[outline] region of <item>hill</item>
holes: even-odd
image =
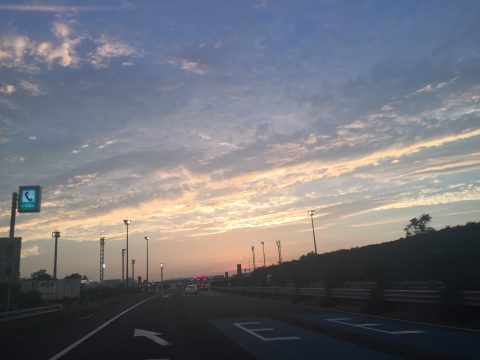
[[[320,283],[327,287],[342,287],[348,282],[358,282],[363,281],[374,282],[383,287],[395,282],[406,281],[428,281],[432,284],[444,283],[446,286],[464,290],[480,290],[480,223],[473,222],[462,226],[448,227],[444,229],[404,238],[389,242],[316,255],[312,253],[302,256],[300,259],[265,268],[259,268],[253,272],[251,282],[266,285],[267,275],[271,275],[272,282],[279,286],[291,283],[298,287],[307,286],[311,283]]]

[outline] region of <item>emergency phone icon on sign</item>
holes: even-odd
[[[22,194],[25,199],[22,201],[29,202],[34,202],[35,200],[35,191],[26,191]]]
[[[18,211],[21,212],[39,212],[40,210],[41,186],[22,186],[19,188],[19,192]]]

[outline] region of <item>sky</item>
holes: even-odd
[[[281,0],[193,1],[0,1],[0,236],[8,236],[12,193],[21,185],[39,185],[43,188],[41,213],[17,214],[15,236],[22,236],[21,277],[43,268],[53,274],[54,230],[61,231],[58,247],[58,278],[75,272],[99,280],[99,238],[105,235],[105,279],[121,278],[121,249],[126,246],[126,228],[122,219],[129,219],[129,259],[136,259],[135,276],[146,277],[146,235],[149,239],[150,280],[160,279],[160,262],[165,263],[165,278],[231,273],[238,263],[253,268],[251,245],[255,247],[256,266],[263,265],[262,241],[267,265],[279,261],[276,240],[280,240],[283,261],[294,260],[314,249],[311,221],[307,211],[313,208],[317,252],[321,253],[399,239],[408,220],[428,212],[436,229],[480,220],[480,11],[479,1],[285,1]]]

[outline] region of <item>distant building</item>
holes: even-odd
[[[19,280],[20,270],[21,237],[15,237],[12,242],[8,237],[6,238],[0,238],[0,283],[15,282]]]
[[[122,285],[122,280],[120,279],[110,279],[108,280],[104,280],[103,285],[103,286],[112,287],[117,287]]]

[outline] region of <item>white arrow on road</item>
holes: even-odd
[[[170,345],[167,341],[159,337],[158,335],[163,335],[159,333],[146,330],[139,329],[135,329],[134,333],[134,337],[138,337],[142,336],[147,338],[157,343],[162,346],[165,346]]]

